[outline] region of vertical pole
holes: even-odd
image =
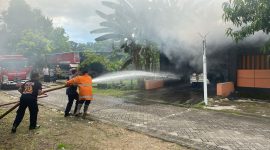
[[[203,41],[203,74],[204,90],[204,101],[205,105],[208,105],[208,101],[207,90],[207,66],[206,51],[206,38],[204,38]]]

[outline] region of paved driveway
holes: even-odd
[[[152,102],[141,99],[124,99],[100,96],[96,96],[95,99],[90,106],[90,117],[122,126],[135,131],[140,132],[166,140],[178,143],[182,145],[198,149],[234,149],[251,150],[255,149],[266,150],[270,150],[270,119],[264,118],[247,117],[221,113],[217,112],[186,108],[163,104],[151,101]],[[55,91],[49,93],[49,97],[39,100],[43,103],[52,105],[63,110],[67,102],[67,98],[64,89]],[[15,92],[9,91],[10,94]]]

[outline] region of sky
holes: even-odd
[[[50,17],[53,21],[53,25],[56,27],[63,27],[66,31],[72,41],[84,43],[89,42],[93,42],[97,35],[91,35],[89,31],[99,28],[99,23],[103,20],[96,15],[95,11],[97,10],[109,11],[101,4],[101,0],[25,0],[31,7],[40,9],[44,15]]]
[[[89,31],[99,28],[99,23],[103,20],[95,14],[96,9],[106,12],[111,11],[105,8],[101,3],[101,0],[25,0],[32,8],[36,8],[41,10],[44,15],[52,19],[54,27],[63,27],[66,31],[72,41],[83,43],[89,42],[93,42],[98,35],[91,35]],[[8,0],[0,0],[0,11],[6,10]]]

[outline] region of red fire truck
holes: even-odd
[[[21,84],[30,79],[30,75],[32,68],[33,67],[28,66],[28,59],[21,55],[0,55],[0,88],[13,87],[15,87]]]

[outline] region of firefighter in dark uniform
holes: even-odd
[[[20,98],[20,105],[17,111],[17,114],[15,119],[13,125],[11,132],[14,133],[16,132],[16,128],[18,127],[22,120],[24,116],[26,108],[28,107],[30,114],[30,123],[29,130],[36,129],[40,127],[37,124],[38,105],[37,102],[37,96],[42,94],[42,85],[39,81],[39,74],[37,73],[32,73],[31,76],[31,80],[26,82],[19,88],[19,92],[22,94]]]
[[[78,104],[78,100],[79,96],[77,92],[77,86],[75,85],[71,85],[71,86],[67,88],[66,93],[68,96],[68,102],[65,110],[65,114],[64,117],[70,116],[70,111],[72,107],[74,100],[75,98],[76,102],[75,109],[74,108],[74,113],[75,115]],[[77,76],[77,71],[76,69],[72,69],[71,72],[71,77],[70,75],[69,80]]]

